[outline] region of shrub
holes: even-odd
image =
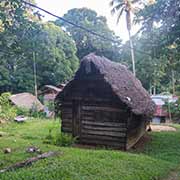
[[[45,105],[48,109],[50,111],[54,111],[55,110],[54,101],[49,101],[45,103]]]
[[[30,115],[30,111],[28,109],[24,108],[16,107],[16,112],[17,116],[21,115],[25,116],[29,116]]]
[[[61,132],[57,133],[54,140],[55,140],[54,143],[55,145],[62,146],[70,146],[74,144],[76,140],[76,138],[73,138],[72,135],[64,133],[59,133]]]
[[[52,133],[52,129],[50,129],[49,132],[49,134],[48,134],[43,142],[49,144],[51,144],[59,146],[70,146],[74,144],[76,140],[76,138],[72,137],[72,135],[60,132],[57,132],[57,133],[53,135]]]
[[[49,129],[49,133],[45,138],[43,142],[49,144],[53,144],[53,140],[54,138],[52,134],[52,129]]]
[[[37,118],[46,118],[46,116],[45,112],[41,112],[40,110],[40,112],[36,111],[30,111],[29,115],[32,117]]]
[[[7,92],[8,93],[2,93],[0,97],[0,118],[4,120],[12,120],[16,117],[17,109],[11,105],[10,101],[9,103],[9,99],[11,95],[11,94]]]
[[[166,106],[164,106],[167,111],[168,113],[170,108],[171,112],[172,118],[174,122],[180,123],[180,97],[179,97],[177,102],[173,103],[170,103],[166,102],[165,105]]]
[[[0,111],[0,118],[4,120],[13,120],[16,116],[17,115],[16,112],[16,108],[14,107],[3,107]]]

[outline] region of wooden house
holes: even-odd
[[[154,111],[154,104],[147,92],[142,86],[139,80],[135,78],[133,74],[124,66],[118,63],[112,62],[104,57],[100,57],[93,54],[90,54],[83,58],[81,62],[80,67],[76,73],[74,79],[66,85],[62,92],[59,93],[56,98],[56,110],[61,111],[62,127],[62,132],[71,133],[73,136],[78,138],[79,143],[83,144],[98,145],[106,146],[126,150],[133,146],[145,133],[147,123],[150,121],[150,118]]]
[[[165,107],[164,108],[166,102],[167,103],[175,103],[178,99],[178,97],[176,96],[174,96],[170,94],[163,94],[165,93],[161,94],[153,95],[151,97],[153,101],[156,105],[156,107],[152,120],[152,124],[169,123],[170,119],[170,115],[171,109],[167,108],[170,110],[167,111]]]
[[[166,120],[168,116],[168,112],[164,109],[162,105],[156,105],[155,113],[154,114],[152,120],[152,124],[155,124],[166,123]]]
[[[61,88],[51,85],[45,85],[41,91],[40,91],[39,95],[42,95],[43,97],[43,103],[45,104],[49,102],[54,102],[54,100],[57,94],[62,91],[63,88]]]

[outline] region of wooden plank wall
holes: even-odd
[[[145,134],[146,130],[146,126],[147,124],[146,119],[142,119],[144,118],[140,116],[136,116],[134,115],[129,123],[130,123],[128,127],[127,136],[127,142],[126,147],[127,151],[129,149],[138,142],[139,139]]]
[[[100,145],[118,148],[124,149],[126,142],[126,130],[127,130],[125,121],[120,119],[121,113],[122,113],[119,109],[111,107],[108,107],[84,105],[83,107],[82,105],[81,116],[81,128],[80,143],[87,144]]]
[[[61,108],[62,128],[62,132],[71,133],[74,135],[74,132],[79,132],[79,142],[85,144],[99,145],[111,147],[121,149],[125,149],[126,145],[127,135],[127,120],[128,116],[127,109],[126,105],[119,101],[119,98],[113,93],[111,88],[109,84],[102,80],[89,79],[91,80],[75,80],[71,87],[68,91],[64,93],[64,97],[61,100]],[[79,101],[80,107],[78,110],[74,110],[75,101]],[[80,123],[76,123],[77,117],[80,119]],[[81,112],[78,116],[75,112]]]
[[[61,128],[62,132],[68,133],[72,133],[72,118],[73,120],[72,111],[72,102],[68,101],[70,102],[63,102],[63,104],[61,106],[61,117],[62,121]]]

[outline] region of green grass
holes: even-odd
[[[64,180],[112,180],[156,180],[163,179],[172,171],[180,166],[180,126],[176,125],[177,131],[175,132],[171,132],[151,133],[152,141],[146,145],[145,149],[140,152],[136,151],[130,152],[124,152],[112,150],[99,149],[95,150],[91,149],[91,150],[68,147],[59,147],[42,143],[44,139],[48,134],[50,129],[55,133],[60,130],[60,125],[59,121],[41,120],[30,120],[23,124],[11,123],[4,125],[0,127],[0,132],[5,132],[3,136],[0,139],[0,169],[8,166],[9,165],[35,155],[25,153],[26,148],[31,145],[39,147],[43,152],[50,151],[59,151],[64,154],[39,161],[31,166],[13,171],[0,174],[0,180],[42,180]],[[8,154],[4,154],[2,150],[7,147],[12,148],[12,153]]]

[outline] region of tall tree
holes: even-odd
[[[123,13],[125,13],[126,19],[126,27],[128,32],[129,38],[130,47],[131,53],[132,67],[134,76],[136,76],[135,61],[134,52],[134,48],[131,36],[132,22],[132,15],[131,15],[134,9],[133,6],[138,0],[112,0],[110,4],[113,7],[111,11],[113,15],[114,14],[117,12],[118,14],[117,20],[117,24],[118,24],[121,17]]]
[[[178,0],[170,0],[166,1],[162,0],[157,0],[148,6],[146,6],[137,13],[137,22],[141,22],[142,26],[141,30],[141,34],[151,34],[147,40],[148,45],[152,40],[152,39],[156,39],[156,50],[158,50],[158,54],[159,58],[164,57],[164,63],[168,65],[167,66],[165,70],[166,74],[163,82],[162,83],[163,86],[165,81],[170,86],[174,93],[177,86],[178,89],[179,78],[180,74],[180,68],[178,68],[180,64],[179,57],[180,59],[179,49],[180,51],[180,32],[179,30],[180,26],[180,22],[179,20],[180,16],[179,9],[180,5],[180,1]]]
[[[88,29],[96,32],[101,35],[105,37],[113,40],[117,43],[113,42],[104,40],[81,29],[68,24],[60,20],[56,20],[56,24],[64,28],[65,28],[66,31],[70,33],[76,44],[77,48],[77,55],[80,59],[84,56],[92,52],[95,52],[100,55],[103,55],[109,58],[114,61],[120,61],[121,44],[121,40],[116,36],[114,32],[109,29],[106,18],[102,16],[98,16],[96,12],[90,9],[86,8],[76,8],[68,11],[64,16],[64,18],[76,24],[84,27]]]
[[[76,46],[71,37],[67,34],[58,26],[52,23],[43,23],[34,15],[34,11],[26,7],[25,9],[17,4],[12,8],[17,8],[18,10],[13,10],[10,18],[5,12],[5,16],[0,16],[12,20],[10,24],[4,26],[6,20],[2,21],[3,23],[3,29],[0,33],[0,92],[9,91],[13,92],[13,93],[26,91],[30,92],[34,92],[33,61],[33,54],[36,60],[37,72],[37,80],[38,88],[46,84],[51,84],[55,85],[63,81],[71,78],[76,70],[79,64],[79,60],[76,56]],[[6,8],[9,4],[3,5],[5,6],[1,6],[2,10]]]

